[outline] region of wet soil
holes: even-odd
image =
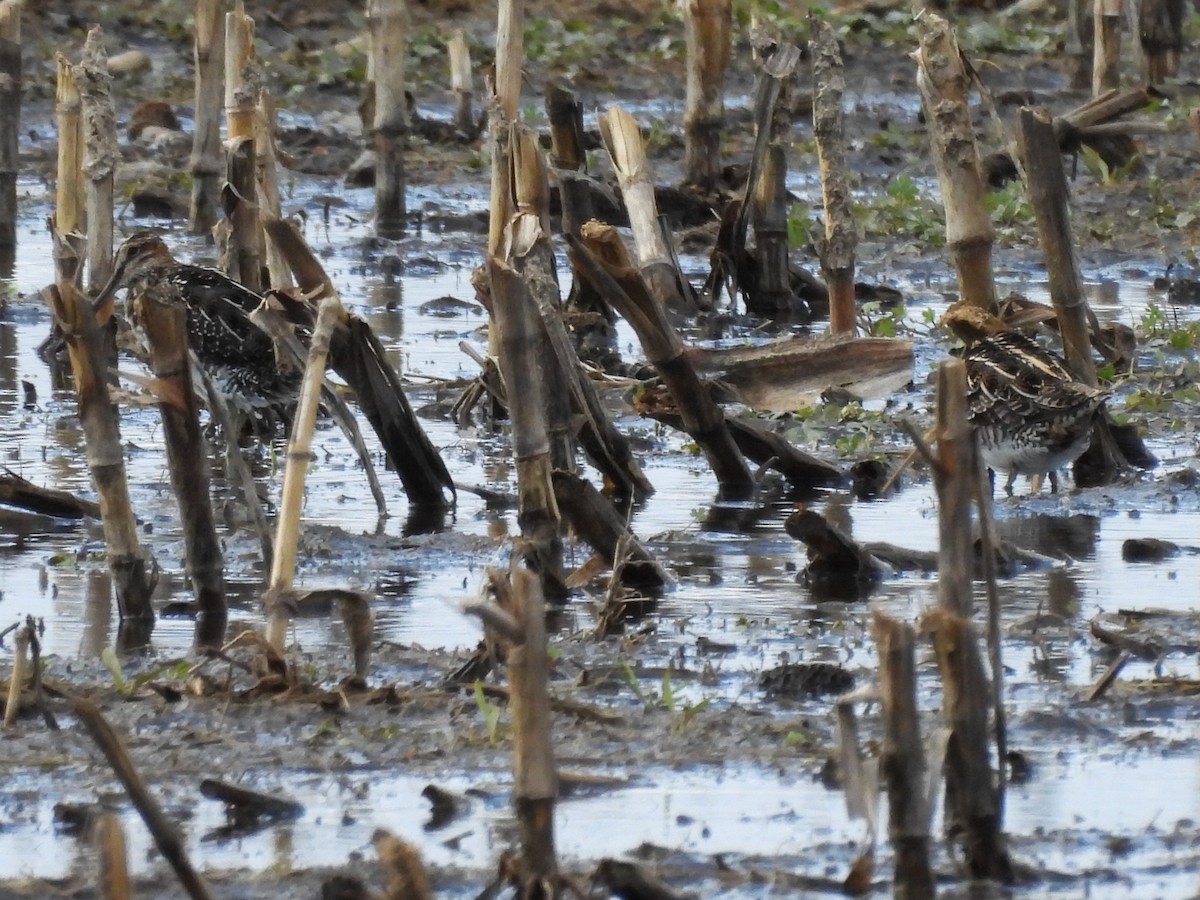
[[[235,648],[228,663],[187,656],[188,622],[161,621],[148,650],[120,655],[118,678],[99,656],[115,639],[106,597],[99,626],[80,611],[103,570],[94,529],[58,545],[37,531],[13,536],[12,564],[41,553],[41,587],[5,580],[8,618],[16,588],[51,598],[47,682],[62,731],[27,713],[0,743],[9,779],[0,791],[0,896],[95,896],[95,857],[55,815],[56,804],[116,809],[126,824],[143,895],[183,896],[62,696],[96,699],[221,897],[314,897],[334,872],[383,885],[369,835],[383,825],[422,848],[439,896],[478,896],[516,836],[508,805],[510,746],[501,678],[485,692],[446,679],[467,661],[479,632],[454,607],[478,589],[484,565],[505,560],[513,515],[467,497],[442,533],[416,534],[395,523],[376,533],[361,479],[328,434],[325,475],[314,475],[300,577],[375,591],[379,626],[367,684],[353,683],[343,630],[323,609],[298,622],[291,662],[303,686],[273,692],[248,670],[253,648]],[[1196,485],[1196,358],[1188,308],[1170,304],[1160,273],[1192,267],[1200,223],[1197,141],[1186,120],[1198,102],[1196,57],[1186,52],[1183,73],[1144,118],[1158,126],[1137,136],[1138,163],[1117,174],[1084,157],[1072,181],[1074,233],[1092,301],[1102,316],[1138,326],[1143,342],[1136,375],[1119,383],[1113,409],[1141,427],[1160,468],[1106,488],[996,499],[1001,536],[1053,558],[1052,564],[1007,572],[1003,583],[1013,777],[1007,823],[1027,896],[1192,896],[1198,876],[1194,757],[1200,743],[1191,614],[1200,578],[1193,537],[1200,515]],[[556,750],[563,775],[560,840],[565,868],[585,882],[602,856],[634,858],[669,884],[703,897],[836,894],[865,836],[838,796],[830,694],[765,688],[870,683],[875,664],[865,602],[828,598],[796,579],[805,557],[780,525],[800,500],[853,524],[855,536],[933,549],[935,518],[926,474],[913,470],[893,499],[863,502],[840,490],[802,499],[772,485],[752,507],[716,503],[712,481],[683,440],[633,416],[620,386],[607,396],[660,490],[633,522],[679,582],[652,613],[607,639],[593,634],[604,579],[590,582],[552,623]],[[403,355],[414,399],[457,479],[513,491],[505,434],[480,421],[461,434],[446,412],[470,370],[447,359],[460,338],[479,344],[480,315],[466,280],[481,256],[488,170],[485,143],[415,136],[407,176],[421,227],[397,244],[371,238],[369,200],[341,185],[361,146],[361,4],[254,3],[261,63],[281,105],[281,146],[294,160],[285,212],[303,212],[339,283]],[[895,396],[859,404],[827,403],[778,421],[794,441],[847,465],[862,457],[895,462],[907,449],[899,417],[928,418],[928,369],[951,345],[930,323],[956,290],[941,238],[935,178],[917,108],[910,14],[878,8],[838,13],[851,96],[847,124],[864,217],[859,277],[901,287],[909,311],[866,310],[866,318],[914,337],[919,358],[915,383]],[[683,38],[673,5],[611,2],[528,5],[525,99],[537,124],[542,86],[553,77],[572,85],[589,110],[619,100],[644,121],[659,183],[679,181]],[[53,49],[76,53],[89,22],[104,24],[110,53],[133,47],[149,54],[151,68],[115,79],[121,120],[140,99],[166,98],[190,124],[188,3],[122,10],[87,2],[26,11],[26,219],[43,218],[53,150]],[[1015,102],[1039,102],[1060,113],[1086,98],[1065,88],[1061,25],[1051,13],[963,14],[962,38],[1006,122]],[[452,101],[439,44],[454,27],[466,30],[478,66],[489,61],[493,8],[465,2],[413,4],[409,67],[417,112],[443,122]],[[137,496],[148,505],[147,535],[169,576],[165,601],[188,597],[151,414],[123,421]],[[1045,298],[1034,227],[1018,187],[996,196],[1000,286]],[[187,139],[163,134],[126,143],[122,190],[151,190],[170,208],[185,207]],[[195,786],[205,777],[223,777],[305,803],[303,819],[257,831],[232,831]],[[66,393],[42,398],[49,412],[16,411],[17,380],[5,385],[8,458],[33,467],[44,443],[79,448]],[[1166,606],[1158,618],[1104,622],[1163,652],[1133,661],[1104,701],[1083,700],[1115,652],[1088,636],[1092,617]],[[237,632],[261,623],[255,600],[262,569],[234,510],[224,535]],[[728,83],[731,126],[723,150],[734,164],[747,158],[753,70],[743,21]],[[39,262],[21,247],[4,323],[30,334],[48,324],[34,296]],[[888,578],[869,601],[909,620],[933,600],[933,578]],[[819,202],[809,123],[797,112],[790,187],[800,203]],[[1126,537],[1172,538],[1181,548],[1166,560],[1126,562],[1119,551]],[[54,448],[43,481],[86,491],[79,461]],[[839,677],[771,680],[779,665],[799,662],[836,667]],[[931,662],[921,660],[921,706],[933,731],[939,695]],[[432,783],[456,797],[449,819],[435,818],[420,791]],[[702,233],[683,262],[699,282],[707,250]],[[890,858],[882,848],[873,893],[886,897]],[[952,892],[956,861],[940,848],[935,863]],[[767,20],[802,41],[804,22],[776,15]],[[984,112],[979,127],[990,148],[1005,142]],[[177,233],[180,251],[203,259],[208,248]],[[797,262],[815,268],[811,242],[798,241]],[[123,212],[126,228],[147,226],[144,209]],[[426,307],[449,283],[458,302]],[[639,355],[624,335],[627,362]]]

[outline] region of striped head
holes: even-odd
[[[135,233],[122,244],[115,255],[111,276],[92,301],[94,309],[101,318],[108,316],[116,292],[147,273],[175,265],[175,260],[159,235],[153,231],[144,230]]]

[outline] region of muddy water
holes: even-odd
[[[621,422],[645,448],[646,473],[659,490],[637,513],[633,527],[669,563],[679,582],[658,606],[658,653],[692,667],[698,637],[733,645],[715,664],[715,682],[677,684],[679,702],[757,702],[756,674],[782,659],[838,662],[860,670],[873,665],[862,605],[825,602],[795,580],[804,557],[780,526],[790,500],[761,511],[711,506],[716,484],[680,439],[628,417]],[[1162,564],[1129,565],[1120,559],[1123,539],[1151,536],[1193,544],[1200,525],[1197,502],[1146,486],[1128,491],[997,498],[998,528],[1009,540],[1063,560],[1057,565],[1008,577],[1000,585],[1012,636],[1005,650],[1015,717],[1063,707],[1105,667],[1086,637],[1087,621],[1098,612],[1123,607],[1191,608],[1200,588],[1200,556],[1184,555]],[[565,800],[558,839],[564,855],[585,859],[628,852],[644,841],[701,853],[759,853],[798,858],[793,868],[819,874],[830,859],[841,860],[863,827],[846,819],[842,800],[806,773],[742,766],[726,770],[614,772],[629,783]],[[307,233],[349,306],[369,320],[412,383],[413,405],[445,404],[476,371],[458,341],[483,349],[483,316],[468,284],[478,238],[425,233],[383,250],[373,244],[364,215],[371,197],[330,184],[303,184],[284,205],[307,212]],[[1053,836],[1032,846],[1044,865],[1074,869],[1107,864],[1100,832],[1143,842],[1138,867],[1170,866],[1176,853],[1165,837],[1200,804],[1200,779],[1191,761],[1120,749],[1097,755],[1095,744],[1082,744],[1088,754],[1034,752],[1040,778],[1010,794],[1008,826],[1015,836]],[[448,528],[465,539],[461,547],[428,549],[405,540],[405,505],[398,481],[379,468],[392,515],[377,534],[397,547],[387,564],[341,556],[337,580],[375,593],[379,637],[433,648],[473,645],[479,629],[457,611],[457,601],[477,590],[485,564],[504,557],[504,536],[516,529],[511,514],[495,513],[464,491]],[[50,280],[49,247],[40,227],[48,206],[32,182],[11,298],[0,326],[0,461],[36,483],[88,494],[88,479],[72,396],[33,352],[50,323],[34,292]],[[189,841],[204,866],[246,868],[339,863],[367,847],[372,829],[387,825],[414,838],[412,823],[425,817],[424,778],[293,772],[285,789],[308,807],[301,821],[229,842],[202,839],[223,823],[216,805],[196,807],[186,824]],[[114,641],[115,617],[98,528],[53,525],[0,536],[0,626],[30,612],[46,620],[45,652],[61,657],[94,656]],[[304,514],[318,540],[300,575],[301,584],[326,584],[325,563],[349,545],[333,531],[377,533],[377,516],[361,471],[337,429],[321,425]],[[131,486],[147,540],[167,570],[159,599],[186,599],[178,533],[153,409],[124,402],[122,423]],[[832,494],[815,501],[860,538],[934,550],[937,520],[929,484],[916,477],[891,499],[863,502]],[[0,797],[13,827],[0,830],[0,875],[62,876],[76,862],[51,826],[52,798],[17,795]],[[473,800],[466,818],[420,840],[433,863],[484,867],[511,839],[506,783],[499,781]],[[512,491],[513,476],[502,439],[481,429],[460,432],[441,414],[422,419],[458,481]],[[234,617],[255,624],[261,576],[251,541],[230,532],[226,545]],[[1156,293],[1149,283],[1114,273],[1089,289],[1101,315],[1133,322]],[[885,581],[873,599],[907,619],[935,600],[934,579],[908,575]],[[886,277],[911,293],[914,313],[941,306],[953,283],[932,263]],[[187,653],[191,621],[163,619],[154,630],[153,651],[166,658]],[[309,648],[341,646],[341,631],[322,616],[298,621],[297,640]],[[1029,639],[1020,622],[1048,611],[1061,617],[1068,629],[1049,641]],[[464,213],[483,207],[476,193],[443,189],[415,196]],[[1142,723],[1146,734],[1195,740],[1189,725],[1164,719]],[[1194,448],[1166,440],[1153,448],[1173,467],[1188,463]],[[183,258],[203,257],[205,247],[177,232],[168,239]],[[1036,296],[1021,268],[1001,269],[1001,279]],[[144,832],[131,826],[132,858],[147,867]],[[918,386],[941,351],[922,344]],[[1180,895],[1187,886],[1159,873],[1160,895]],[[1193,674],[1191,657],[1167,658],[1166,671]],[[37,408],[23,409],[21,379],[35,385]],[[1102,807],[1095,802],[1095,784],[1121,784]],[[272,457],[265,452],[256,462],[276,493]],[[393,252],[408,262],[391,276],[380,255]],[[450,776],[438,782],[455,791],[481,787]],[[436,312],[426,304],[450,296],[466,302]],[[252,786],[273,787],[268,774],[248,772]],[[1133,663],[1129,672],[1147,676],[1149,665]],[[1036,729],[1017,739],[1035,745]]]

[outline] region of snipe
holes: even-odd
[[[117,290],[124,285],[135,309],[140,296],[153,295],[159,302],[180,304],[187,309],[188,345],[230,405],[251,416],[256,424],[272,425],[281,417],[288,419],[297,397],[301,374],[278,365],[273,339],[249,317],[264,298],[216,270],[177,262],[157,233],[142,231],[133,235],[118,249],[111,278],[92,302],[98,310],[111,301]],[[331,338],[328,364],[349,386],[416,509],[446,509],[447,495],[454,496],[454,483],[442,459],[418,422],[402,390],[399,377],[386,358],[386,350],[363,319],[348,313]],[[309,339],[316,311],[310,302],[292,299],[284,314],[303,343]],[[137,315],[129,315],[131,327],[137,332]]]
[[[147,230],[135,233],[117,250],[110,279],[93,301],[97,309],[110,302],[118,289],[124,285],[130,299],[152,293],[160,302],[185,306],[189,347],[214,381],[217,389],[232,407],[256,420],[274,421],[281,416],[286,418],[295,402],[301,374],[279,368],[271,338],[248,318],[264,299],[217,270],[178,262],[158,235]],[[140,345],[146,346],[135,314],[126,317]]]
[[[1089,446],[1095,420],[1109,392],[1079,382],[1063,360],[1026,335],[1010,330],[1000,318],[974,306],[955,304],[941,320],[967,345],[962,357],[967,367],[969,416],[978,433],[984,463],[989,469],[1007,472],[1006,491],[1011,496],[1016,475],[1049,475],[1052,491],[1057,490],[1057,470],[1075,461]]]

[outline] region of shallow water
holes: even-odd
[[[679,682],[679,702],[752,700],[756,673],[784,659],[872,666],[863,605],[824,603],[796,580],[804,552],[781,530],[790,500],[757,513],[712,505],[716,482],[678,438],[627,417],[621,422],[657,448],[644,456],[646,473],[658,490],[637,512],[632,526],[672,567],[679,584],[658,604],[659,648],[691,668],[698,637],[736,644],[713,664],[717,683]],[[1145,503],[1066,494],[996,500],[998,528],[1006,538],[1063,560],[1059,565],[1006,578],[1000,583],[1007,622],[1049,610],[1063,614],[1075,632],[1054,647],[1053,675],[1032,674],[1045,648],[1015,638],[1006,648],[1012,707],[1019,711],[1061,704],[1103,669],[1087,645],[1086,622],[1100,611],[1151,606],[1190,610],[1200,590],[1200,555],[1182,555],[1164,563],[1131,565],[1120,558],[1127,537],[1158,537],[1189,545],[1200,530],[1197,501],[1147,493]],[[754,852],[798,857],[795,868],[817,874],[843,866],[863,827],[846,819],[843,801],[806,774],[739,766],[727,770],[641,771],[627,785],[563,802],[557,836],[564,856],[591,859],[628,852],[644,841],[699,853]],[[434,384],[474,376],[476,367],[457,345],[464,339],[482,351],[484,318],[468,283],[478,240],[426,234],[378,249],[362,212],[372,199],[333,183],[305,182],[284,204],[308,212],[307,234],[350,308],[368,319],[413,385],[414,406],[454,397],[458,389]],[[424,778],[290,773],[284,790],[306,803],[302,820],[228,843],[201,840],[224,821],[218,804],[201,804],[187,822],[188,840],[205,866],[251,868],[340,862],[367,847],[372,829],[383,826],[415,839],[433,863],[483,866],[511,841],[506,784],[492,785],[463,822],[422,838],[413,823],[425,818]],[[1110,863],[1094,831],[1150,842],[1152,828],[1168,832],[1200,801],[1200,772],[1192,761],[1128,752],[1100,757],[1064,751],[1062,758],[1038,759],[1039,778],[1010,794],[1008,827],[1014,835],[1066,834],[1036,845],[1042,864],[1074,871]],[[50,321],[35,292],[51,278],[41,185],[30,183],[12,299],[0,324],[0,461],[37,484],[91,494],[72,397],[33,353]],[[97,655],[115,639],[116,620],[98,527],[90,526],[0,536],[0,627],[27,613],[46,619],[44,653],[68,658]],[[364,565],[349,585],[374,593],[379,638],[431,647],[473,646],[480,629],[457,610],[458,600],[477,592],[487,563],[504,557],[504,534],[516,532],[514,516],[489,512],[475,496],[462,492],[449,528],[480,540],[472,552],[397,551],[394,564],[382,571]],[[122,404],[130,482],[149,543],[169,570],[160,599],[186,599],[178,532],[153,408]],[[306,523],[375,532],[377,516],[362,473],[337,429],[322,423],[307,491]],[[888,500],[859,501],[834,493],[813,501],[862,540],[884,540],[927,551],[936,548],[936,516],[929,482],[917,478]],[[0,832],[0,876],[60,876],[76,864],[68,839],[53,835],[50,800],[17,795],[0,796],[14,827]],[[502,441],[480,429],[463,433],[442,417],[424,417],[423,424],[459,481],[512,492],[514,476]],[[256,600],[262,574],[246,541],[229,536],[231,608],[236,620],[261,622]],[[1099,315],[1135,321],[1148,302],[1161,300],[1147,277],[1089,285]],[[910,575],[884,581],[872,600],[909,620],[936,600],[936,579]],[[896,277],[918,316],[923,306],[940,309],[953,285],[943,268],[929,278],[917,267]],[[192,622],[165,618],[154,628],[153,651],[163,657],[184,655],[192,643]],[[306,647],[341,647],[341,629],[318,617],[297,620],[296,639]],[[406,506],[397,478],[379,468],[391,513],[382,535],[401,540]],[[483,208],[478,193],[437,191],[426,198],[459,212]],[[1044,287],[1018,268],[1000,269],[1001,282],[1044,301]],[[421,311],[425,303],[449,295],[469,303],[448,317]],[[1154,845],[1137,858],[1140,867],[1174,859],[1171,847]],[[168,238],[184,258],[205,252],[195,240],[175,232]],[[380,253],[396,253],[409,264],[393,278],[381,273]],[[1157,734],[1195,737],[1188,723],[1147,723]],[[131,826],[132,858],[147,867],[147,837]],[[301,569],[300,586],[323,584],[319,557]],[[1191,460],[1192,447],[1156,446],[1177,465]],[[1160,896],[1182,896],[1188,887],[1160,874]],[[21,378],[35,386],[39,408],[22,409]],[[1167,670],[1193,675],[1194,659],[1167,658]],[[1121,896],[1121,885],[1092,885],[1092,896]],[[1096,802],[1095,784],[1112,785],[1103,805]],[[450,777],[442,786],[464,791],[469,783]],[[932,357],[922,359],[916,383],[922,384]],[[347,206],[327,206],[330,195],[344,197]],[[377,463],[382,455],[367,433]]]

